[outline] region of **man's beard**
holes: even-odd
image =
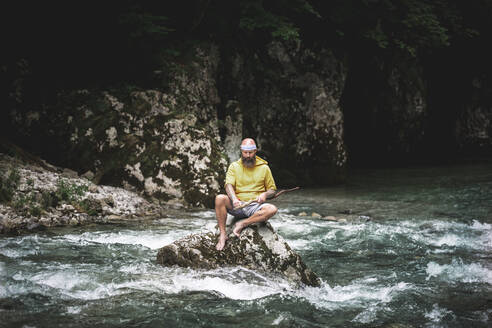
[[[254,167],[256,160],[256,158],[255,157],[251,158],[246,158],[241,156],[242,162],[244,167],[245,166],[246,168],[250,168]]]

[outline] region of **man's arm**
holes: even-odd
[[[268,190],[262,193],[258,196],[256,201],[259,203],[263,203],[264,202],[268,199],[273,197],[275,195],[276,191],[277,190],[271,189]]]
[[[262,193],[258,196],[256,201],[259,203],[262,203],[266,201],[266,200],[274,197],[276,193],[276,189],[277,189],[270,169],[267,165],[266,167],[266,171],[264,183],[266,191]]]
[[[234,208],[240,205],[241,203],[241,202],[237,197],[235,193],[235,190],[232,184],[226,184],[225,187],[226,192],[228,196],[231,200]]]

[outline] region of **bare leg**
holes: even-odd
[[[227,238],[226,230],[227,208],[231,209],[230,198],[226,195],[221,194],[216,196],[215,201],[215,206],[216,216],[218,223],[219,229],[220,231],[219,240],[215,248],[220,251],[224,248]]]
[[[264,206],[250,217],[238,222],[233,229],[233,233],[238,237],[239,237],[242,230],[243,229],[251,224],[259,222],[265,222],[270,218],[277,213],[277,207],[271,204],[267,204]]]

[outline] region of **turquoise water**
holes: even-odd
[[[298,288],[280,277],[236,267],[207,270],[161,267],[154,262],[159,248],[191,233],[213,230],[215,226],[214,211],[200,210],[171,213],[156,221],[58,229],[15,237],[0,237],[0,327],[490,327],[492,315],[492,166],[483,164],[427,168],[353,171],[347,185],[320,189],[303,189],[283,196],[275,201],[280,210],[270,223],[322,280],[322,286]],[[312,212],[344,219],[339,222],[328,221],[310,216]]]

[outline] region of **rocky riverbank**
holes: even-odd
[[[165,215],[166,207],[147,200],[137,193],[120,188],[95,184],[85,177],[79,177],[76,172],[51,165],[41,160],[29,162],[0,153],[0,233],[15,233],[43,229],[49,227],[69,225],[78,225],[94,223],[103,223],[121,220],[136,220],[147,219]]]

